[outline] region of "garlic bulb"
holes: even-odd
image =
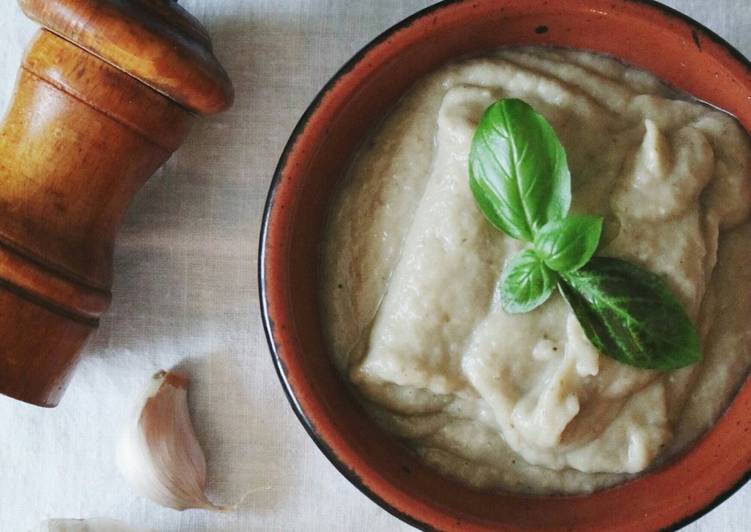
[[[29,532],[154,532],[149,530],[132,528],[122,522],[110,519],[50,519],[43,522]]]
[[[119,443],[117,453],[117,465],[123,475],[139,493],[161,505],[179,510],[194,508],[226,512],[227,508],[214,505],[204,494],[206,479],[206,460],[195,434],[188,410],[187,395],[188,379],[176,373],[161,371],[154,376],[146,392],[145,400],[139,405],[135,417],[126,428]]]

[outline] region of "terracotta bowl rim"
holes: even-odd
[[[269,312],[267,282],[264,266],[266,262],[266,246],[271,215],[274,207],[274,197],[285,170],[289,156],[300,137],[304,135],[306,127],[324,99],[342,77],[351,71],[371,51],[399,31],[408,27],[418,20],[453,4],[460,4],[472,0],[442,0],[416,12],[394,24],[374,38],[359,50],[323,85],[296,124],[283,150],[274,172],[265,201],[261,225],[257,268],[260,308],[264,332],[276,372],[288,401],[295,415],[317,447],[338,471],[361,492],[383,509],[404,522],[422,530],[435,530],[430,525],[398,509],[368,487],[331,448],[323,435],[319,434],[314,423],[301,406],[290,383],[287,378],[285,364],[280,355],[274,338],[273,325]],[[715,32],[689,16],[671,7],[654,0],[619,0],[643,5],[678,19],[692,30],[696,30],[722,48],[745,69],[751,73],[751,60],[726,40]],[[695,513],[685,516],[663,530],[677,530],[691,523],[715,509],[751,480],[751,467],[736,483],[720,493],[707,505]]]

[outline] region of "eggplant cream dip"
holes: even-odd
[[[516,48],[451,64],[428,76],[406,95],[370,138],[356,158],[331,213],[324,253],[321,297],[326,326],[336,364],[376,420],[414,448],[423,461],[475,487],[537,493],[585,493],[623,480],[679,453],[711,426],[747,375],[751,359],[751,141],[731,116],[677,94],[651,75],[605,57],[581,52],[543,48]],[[525,100],[549,120],[565,147],[572,175],[573,212],[604,216],[605,226],[599,255],[621,258],[662,276],[698,328],[705,360],[682,370],[659,372],[628,367],[600,353],[588,340],[571,310],[559,294],[529,314],[505,314],[498,299],[498,283],[506,261],[525,246],[494,229],[478,210],[468,185],[468,155],[475,128],[485,109],[495,100],[514,97]]]

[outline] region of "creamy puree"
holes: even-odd
[[[682,98],[650,75],[603,56],[557,49],[516,48],[446,66],[420,82],[396,107],[359,153],[332,212],[325,248],[322,305],[337,365],[357,389],[370,413],[382,424],[408,442],[427,463],[474,486],[530,492],[585,492],[620,481],[681,451],[711,425],[746,376],[751,359],[751,147],[748,136],[733,118],[708,106]],[[606,218],[601,255],[623,258],[663,276],[699,328],[705,360],[689,368],[668,373],[634,369],[602,355],[588,341],[571,310],[558,294],[531,314],[508,315],[499,306],[497,285],[505,262],[525,245],[496,231],[481,215],[469,190],[467,162],[472,135],[482,113],[494,100],[507,97],[523,98],[551,122],[566,149],[572,173],[573,212],[599,214]]]

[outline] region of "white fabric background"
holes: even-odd
[[[138,195],[127,217],[117,245],[114,303],[92,343],[60,407],[47,412],[0,397],[0,532],[25,531],[41,519],[53,517],[112,517],[162,531],[381,531],[410,530],[366,498],[338,474],[307,437],[288,405],[272,367],[259,318],[256,278],[257,240],[264,198],[276,161],[297,119],[326,80],[361,46],[392,24],[432,2],[413,0],[185,0],[181,3],[205,23],[236,86],[237,103],[229,113],[201,123],[187,143]],[[182,513],[164,509],[134,495],[115,470],[113,459],[115,438],[134,399],[152,372],[181,362],[194,379],[190,397],[196,426],[209,458],[210,493],[221,502],[234,502],[249,488],[269,488],[250,497],[238,512],[221,517],[194,510]],[[667,3],[700,20],[751,56],[751,4],[746,0],[674,0]],[[11,0],[0,1],[0,107],[7,107],[21,54],[34,29]],[[698,531],[739,531],[751,528],[751,484],[688,529]]]

